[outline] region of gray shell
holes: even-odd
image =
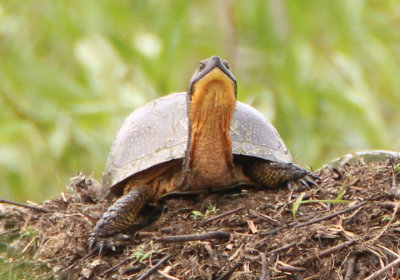
[[[103,177],[103,186],[107,188],[111,187],[131,176],[152,166],[175,159],[180,159],[184,157],[188,139],[188,122],[186,106],[186,93],[175,93],[155,100],[135,111],[125,120],[112,145],[107,161]],[[231,124],[230,134],[232,139],[232,151],[234,155],[241,155],[252,156],[276,162],[292,162],[291,156],[283,141],[274,127],[262,114],[252,107],[237,101],[234,117]]]

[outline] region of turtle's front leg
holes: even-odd
[[[102,217],[97,223],[93,233],[90,235],[89,242],[89,247],[91,250],[95,245],[100,252],[100,255],[105,248],[113,248],[114,246],[113,242],[117,236],[130,228],[134,223],[141,208],[149,201],[152,194],[151,186],[147,185],[144,185],[134,188],[128,193],[122,196],[117,200],[115,201],[113,205],[109,207]]]
[[[308,185],[316,185],[316,183],[312,180],[316,179],[320,179],[315,174],[307,170],[295,165],[290,163],[286,163],[274,162],[262,160],[256,160],[256,161],[249,163],[244,167],[244,171],[247,176],[255,183],[263,186],[271,188],[275,188],[279,186],[287,183],[291,181],[295,181],[299,180]]]

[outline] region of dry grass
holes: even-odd
[[[40,205],[51,212],[45,213],[14,207],[3,207],[0,222],[0,241],[3,245],[0,258],[3,264],[0,268],[0,278],[11,275],[11,279],[27,277],[31,279],[53,279],[53,273],[57,278],[80,279],[136,279],[141,276],[146,279],[145,273],[153,267],[148,279],[363,279],[378,272],[380,279],[394,279],[400,276],[400,272],[396,265],[399,261],[398,236],[400,229],[400,220],[398,199],[399,173],[394,171],[392,162],[370,164],[358,163],[337,169],[325,168],[318,172],[322,180],[317,188],[306,190],[297,185],[277,191],[267,190],[242,190],[221,194],[207,194],[191,197],[173,197],[157,206],[144,209],[141,223],[148,223],[149,218],[155,221],[137,230],[117,251],[104,256],[88,253],[87,242],[88,236],[106,205],[105,201],[95,202],[103,195],[98,192],[98,182],[81,175],[74,179],[71,185],[73,191]],[[322,200],[338,200],[338,194],[349,203],[323,203]],[[301,194],[303,198],[293,218],[293,205]],[[175,235],[199,235],[202,240],[193,240],[197,236],[181,237]],[[303,203],[311,198],[314,202]]]

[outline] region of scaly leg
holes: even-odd
[[[96,244],[100,252],[101,253],[106,248],[113,248],[113,238],[130,228],[134,223],[140,210],[149,200],[152,194],[152,188],[148,185],[145,185],[133,188],[130,192],[122,196],[117,200],[107,210],[103,215],[103,216],[97,223],[93,233],[90,235],[89,242],[89,248],[93,248]]]
[[[275,188],[281,185],[291,181],[304,180],[307,185],[317,185],[312,179],[319,179],[316,175],[309,171],[293,164],[287,163],[274,162],[262,160],[258,160],[246,164],[244,170],[245,174],[255,183],[263,186],[271,188]]]

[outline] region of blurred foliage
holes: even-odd
[[[100,178],[111,142],[123,119],[133,110],[158,96],[177,91],[184,91],[199,61],[211,55],[216,54],[228,59],[238,80],[238,99],[256,106],[275,124],[297,162],[316,168],[327,161],[350,151],[371,148],[398,150],[400,141],[400,32],[400,1],[351,0],[345,1],[319,0],[315,1],[267,0],[232,1],[226,0],[210,1],[122,1],[88,0],[80,1],[2,0],[0,7],[0,197],[19,200],[40,200],[53,197],[80,170]]]

